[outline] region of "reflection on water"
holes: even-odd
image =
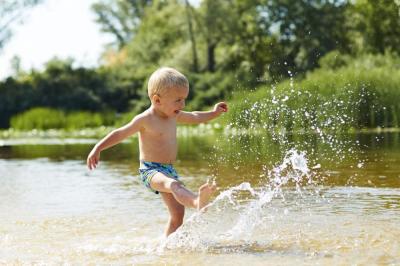
[[[102,153],[100,167],[93,172],[86,170],[84,161],[93,144],[91,141],[61,142],[47,140],[40,143],[7,140],[0,147],[0,211],[3,215],[0,221],[0,263],[11,264],[37,263],[52,264],[70,263],[117,264],[247,264],[252,265],[283,264],[399,264],[400,244],[400,142],[398,133],[343,135],[335,144],[336,150],[310,135],[295,135],[283,143],[261,135],[223,137],[211,135],[198,137],[180,138],[177,168],[189,188],[195,189],[210,176],[214,176],[220,186],[219,194],[210,205],[207,212],[199,214],[188,209],[184,226],[167,240],[160,238],[167,219],[167,213],[158,195],[148,192],[139,181],[137,174],[138,163],[137,138]]]

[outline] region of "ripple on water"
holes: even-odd
[[[184,225],[166,240],[160,238],[167,218],[167,214],[159,198],[146,190],[131,174],[129,169],[119,168],[105,162],[95,173],[88,173],[83,162],[77,161],[55,162],[47,159],[27,160],[0,160],[0,171],[1,175],[0,198],[0,211],[8,215],[0,221],[0,264],[30,264],[34,263],[53,264],[78,264],[84,261],[89,264],[181,264],[202,265],[206,263],[219,265],[239,263],[253,265],[278,264],[284,261],[289,264],[399,264],[400,189],[394,188],[381,188],[334,186],[325,186],[316,182],[308,182],[309,178],[316,179],[308,168],[304,153],[291,151],[281,163],[271,168],[264,183],[256,187],[246,182],[222,190],[205,213],[189,213]]]

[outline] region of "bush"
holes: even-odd
[[[290,131],[303,130],[313,131],[317,129],[338,131],[342,130],[381,127],[399,127],[400,107],[400,58],[387,54],[385,55],[365,55],[355,59],[342,61],[343,66],[338,68],[338,64],[325,63],[324,67],[308,74],[303,80],[288,80],[270,88],[263,87],[252,93],[247,94],[239,93],[235,95],[231,104],[231,109],[227,118],[234,127],[246,127],[261,126],[267,129],[282,129]],[[331,61],[332,53],[325,62]]]
[[[130,122],[138,113],[139,112],[133,111],[125,113],[124,113],[120,115],[119,116],[114,125],[116,127],[120,127]]]
[[[11,122],[11,127],[20,130],[28,130],[37,129],[41,130],[52,129],[75,129],[90,128],[113,125],[115,122],[115,116],[112,112],[104,113],[95,113],[83,111],[78,111],[70,113],[65,113],[59,110],[48,108],[38,107],[40,108],[34,108],[12,117]]]
[[[233,73],[214,72],[214,73],[190,74],[188,77],[190,81],[192,86],[190,90],[190,100],[189,104],[188,109],[193,110],[200,110],[208,106],[215,104],[219,100],[226,99],[234,89],[235,84],[237,84],[236,78]]]
[[[352,58],[348,55],[344,55],[339,52],[340,51],[335,50],[335,51],[330,52],[320,59],[319,62],[320,67],[326,69],[336,69],[345,66],[349,64]]]
[[[43,129],[64,128],[66,119],[64,112],[48,108],[44,108],[38,107],[40,108],[34,108],[12,117],[11,120],[11,127],[15,129],[26,130],[39,129]]]
[[[98,113],[82,112],[74,112],[67,115],[65,127],[69,129],[74,129],[89,128],[102,126],[104,124],[103,121],[102,115]]]

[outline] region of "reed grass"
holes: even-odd
[[[336,131],[354,129],[400,127],[400,60],[386,55],[375,56],[367,55],[338,68],[322,68],[310,73],[303,80],[287,80],[275,86],[268,86],[260,87],[257,91],[248,93],[240,92],[235,94],[231,102],[231,109],[224,121],[234,127],[243,127],[247,128],[258,127],[290,131],[304,130],[311,131],[319,129]]]

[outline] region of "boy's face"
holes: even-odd
[[[176,117],[179,113],[185,106],[185,101],[188,96],[189,92],[189,89],[185,87],[174,87],[176,88],[171,88],[169,89],[165,92],[158,96],[157,101],[156,99],[156,104],[159,110],[168,117]]]

